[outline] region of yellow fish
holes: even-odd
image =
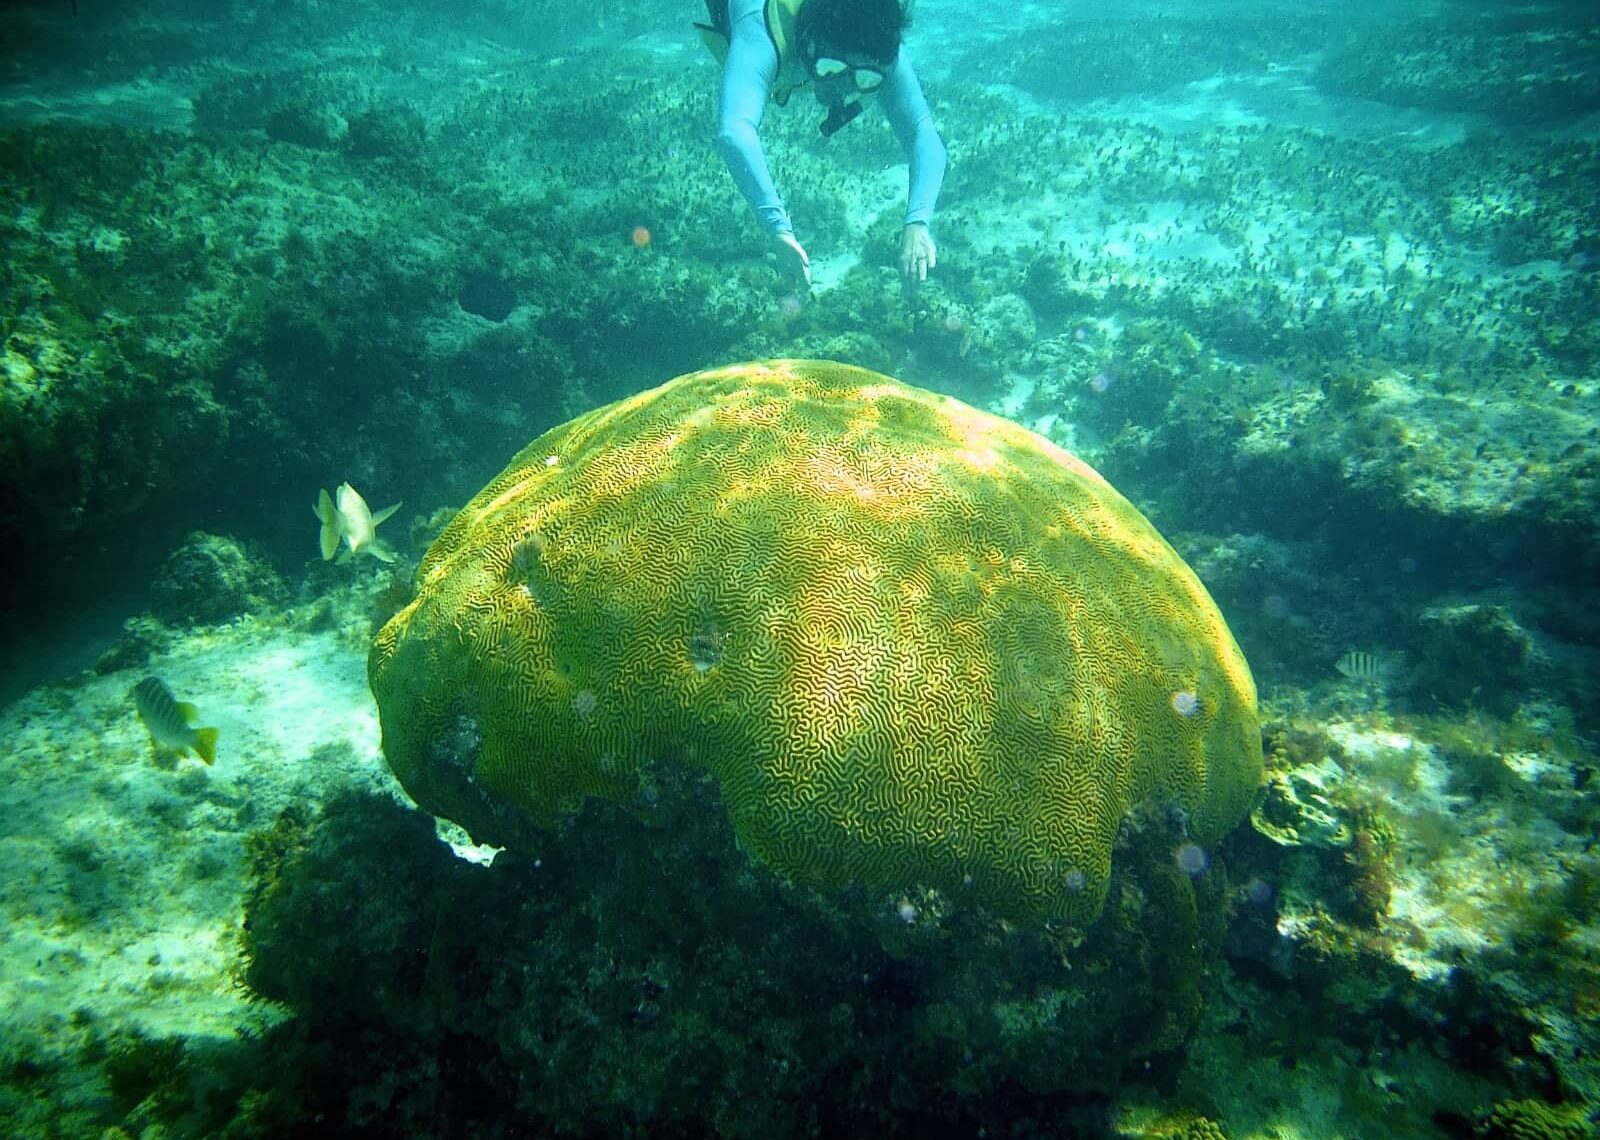
[[[376,538],[376,527],[394,513],[401,504],[395,503],[374,514],[364,499],[349,483],[339,485],[333,497],[325,490],[321,490],[314,511],[321,523],[320,544],[323,560],[333,559],[342,539],[348,546],[346,557],[366,553],[386,562],[392,562],[396,556]]]
[[[177,701],[169,688],[158,678],[151,676],[140,681],[131,692],[135,706],[150,735],[153,748],[165,747],[184,753],[192,750],[207,766],[214,763],[219,730],[214,727],[193,727],[199,713],[195,705]]]

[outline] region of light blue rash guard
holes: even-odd
[[[792,224],[769,171],[758,132],[778,72],[779,58],[765,25],[764,0],[729,0],[730,40],[721,82],[717,144],[740,190],[768,236],[792,231]],[[877,95],[906,154],[909,165],[909,189],[904,224],[929,223],[946,168],[946,151],[934,125],[933,116],[903,46]]]

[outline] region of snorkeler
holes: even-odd
[[[826,111],[820,130],[827,137],[849,124],[863,110],[859,97],[877,93],[909,160],[909,182],[900,257],[902,280],[910,287],[922,282],[936,263],[936,248],[928,227],[945,170],[946,152],[901,39],[908,19],[904,0],[707,0],[712,25],[695,25],[722,63],[717,143],[738,186],[793,278],[810,285],[810,263],[771,177],[758,133],[768,99],[783,106],[794,92],[809,85]]]

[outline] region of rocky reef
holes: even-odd
[[[0,1110],[18,1135],[109,1137],[452,1134],[1057,1135],[1167,1138],[1381,1135],[1417,1140],[1588,1135],[1600,1102],[1600,867],[1596,867],[1600,508],[1600,240],[1592,20],[1535,8],[1462,18],[1460,4],[1391,19],[1172,15],[1019,28],[995,11],[964,12],[963,38],[911,35],[950,155],[933,280],[906,295],[894,267],[903,182],[898,144],[875,113],[823,144],[809,108],[772,112],[762,130],[820,283],[805,299],[781,286],[710,142],[714,72],[667,0],[613,13],[547,3],[357,3],[174,5],[158,14],[9,8],[0,174],[0,557],[8,644],[55,649],[80,609],[137,617],[68,676],[3,710],[20,822],[0,832],[0,900],[16,951],[0,970],[7,1010]],[[932,896],[812,893],[739,850],[709,783],[680,769],[651,804],[584,803],[538,855],[462,863],[382,773],[359,665],[373,628],[412,598],[411,571],[453,512],[538,432],[695,368],[777,356],[836,358],[1004,415],[1091,461],[1167,535],[1219,604],[1260,685],[1267,777],[1247,822],[1196,860],[1171,818],[1129,816],[1099,922],[1072,935],[946,909]],[[154,766],[125,693],[145,669],[225,715],[217,771]],[[385,532],[402,555],[393,571],[316,560],[315,491],[343,480],[407,509]]]

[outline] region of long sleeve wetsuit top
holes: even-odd
[[[769,171],[758,132],[779,69],[778,55],[764,23],[764,0],[730,0],[730,42],[722,76],[717,144],[740,190],[768,235],[792,231],[792,224]],[[929,223],[945,170],[946,152],[907,53],[903,47],[877,94],[909,161],[909,188],[904,224]]]

